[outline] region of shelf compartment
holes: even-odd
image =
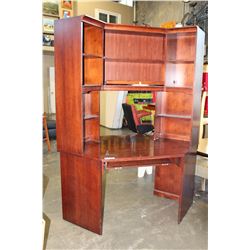
[[[92,91],[92,92],[84,94],[83,95],[83,104],[84,102],[83,111],[84,112],[83,117],[85,119],[91,119],[99,117],[100,111],[99,112],[100,98],[100,92],[98,91]]]
[[[84,57],[83,61],[84,67],[84,73],[83,80],[84,80],[83,84],[86,85],[102,85],[103,83],[103,60],[102,58],[88,57]]]
[[[186,64],[182,63],[176,64],[175,64],[170,63],[166,64],[166,86],[169,87],[193,87],[194,77],[194,64]]]
[[[105,64],[105,81],[108,81],[110,85],[113,82],[117,82],[121,81],[121,84],[126,83],[124,84],[131,83],[139,83],[138,78],[142,83],[153,84],[158,83],[163,84],[164,80],[164,64],[158,63],[149,63],[145,64],[145,63],[123,62],[110,62],[106,61]]]
[[[106,30],[105,35],[105,53],[106,57],[111,58],[130,58],[130,60],[135,60],[139,58],[142,60],[164,60],[163,56],[164,54],[164,44],[165,36],[162,34],[143,34],[131,32],[127,32],[111,31]]]
[[[193,33],[185,34],[181,33],[183,34],[175,34],[167,35],[166,38],[166,60],[169,61],[193,61],[194,63],[195,57],[195,53],[196,53],[195,49],[196,39],[196,35]]]
[[[192,121],[189,119],[182,119],[170,117],[157,117],[156,115],[155,122],[155,139],[160,138],[174,139],[179,140],[190,141],[191,137],[189,136],[191,135]]]
[[[100,131],[99,126],[100,122],[99,119],[87,119],[89,120],[84,120],[84,141],[99,141],[100,135]]]
[[[103,57],[103,50],[104,52],[103,45],[104,41],[103,36],[103,29],[92,25],[87,23],[83,23],[83,52],[84,54],[95,55],[102,57]]]
[[[193,105],[192,104],[193,100],[193,96],[194,95],[181,92],[159,92],[161,93],[157,93],[156,102],[157,111],[156,115],[161,114],[169,114],[187,117],[191,118]]]

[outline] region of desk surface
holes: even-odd
[[[135,135],[129,135],[125,136],[101,136],[101,141],[99,144],[90,142],[86,144],[85,153],[88,157],[102,160],[103,162],[116,163],[126,163],[138,161],[151,161],[152,164],[155,161],[170,158],[182,157],[188,152],[189,146],[189,142],[175,140],[163,139],[153,140],[153,136]]]

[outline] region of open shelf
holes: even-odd
[[[165,138],[181,140],[188,141],[191,139],[191,132],[192,124],[190,119],[178,119],[181,117],[172,117],[160,116],[156,116],[155,119],[155,138],[161,137]]]
[[[84,137],[84,142],[87,143],[92,143],[90,142],[95,143],[100,143],[100,140],[96,139],[93,139],[89,137],[85,138]]]
[[[145,87],[151,85],[156,85],[160,86],[164,84],[164,81],[147,81],[131,80],[107,80],[106,79],[105,84],[126,85],[130,85],[136,87]]]
[[[120,62],[137,63],[153,63],[162,64],[166,62],[164,60],[156,59],[143,59],[139,58],[141,59],[136,58],[138,59],[124,58],[115,58],[105,57],[105,61],[108,62]]]
[[[180,63],[181,64],[190,64],[191,62],[191,64],[196,62],[193,60],[172,60],[170,59],[166,61],[167,63],[176,64]]]
[[[171,114],[157,114],[156,117],[161,117],[165,118],[163,117],[170,118],[174,118],[187,119],[191,119],[192,117],[193,116],[185,115]]]
[[[139,83],[138,78],[143,83],[151,84],[155,82],[159,84],[164,82],[163,72],[164,66],[164,65],[165,64],[153,62],[155,63],[145,63],[139,62],[139,60],[136,61],[138,62],[127,62],[119,61],[121,62],[107,61],[105,63],[105,81],[108,81],[110,85],[111,83],[112,85],[112,81],[116,83],[120,81],[122,85],[124,81],[125,84],[130,83]]]
[[[89,114],[85,115],[83,118],[85,119],[83,120],[95,119],[99,119],[99,115]]]
[[[117,84],[113,84],[111,85],[104,85],[102,88],[102,90],[113,91],[164,91],[164,87],[162,86],[151,85],[147,86],[139,86],[127,85],[123,84],[121,85]]]
[[[83,53],[83,57],[88,58],[103,58],[103,56],[93,54],[89,54]]]

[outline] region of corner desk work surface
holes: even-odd
[[[190,142],[159,138],[161,139],[154,140],[153,136],[137,135],[128,135],[126,136],[100,136],[100,143],[90,142],[86,143],[84,155],[76,155],[61,152],[61,169],[62,187],[63,218],[98,234],[102,234],[102,228],[104,204],[105,186],[105,178],[106,170],[117,167],[136,167],[148,165],[155,165],[155,176],[153,193],[158,196],[176,200],[179,204],[178,215],[178,222],[179,224],[192,203],[193,197],[193,182],[192,178],[193,166],[192,158],[196,156],[189,153]]]

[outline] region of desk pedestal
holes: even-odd
[[[61,152],[61,174],[62,196],[63,219],[78,225],[98,234],[102,234],[103,215],[105,186],[105,174],[104,167],[100,161],[83,156],[77,156]]]

